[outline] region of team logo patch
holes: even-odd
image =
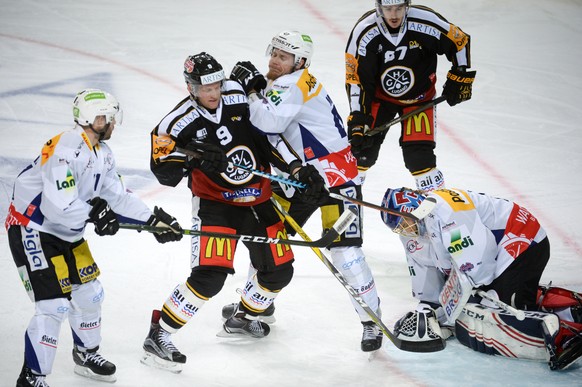
[[[234,165],[238,165],[244,167],[254,169],[256,168],[256,161],[253,154],[248,147],[240,145],[233,148],[226,155],[229,162],[233,164],[233,166],[229,166],[226,172],[221,174],[225,180],[234,185],[242,185],[248,183],[253,177],[251,172],[241,168],[238,168]]]
[[[412,240],[408,240],[406,244],[406,250],[410,253],[415,253],[415,252],[423,249],[423,246],[417,240],[411,239]]]
[[[415,81],[414,74],[410,68],[399,66],[394,66],[389,68],[383,73],[381,78],[383,90],[391,97],[400,97],[409,91],[414,85]]]

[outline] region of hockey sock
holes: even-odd
[[[376,313],[379,314],[379,301],[377,291],[371,270],[366,261],[361,247],[335,247],[330,249],[334,266],[339,270],[348,282],[369,307]],[[362,322],[371,321],[370,317],[355,300],[351,299],[352,303],[358,314]]]
[[[241,298],[241,302],[246,312],[252,316],[258,315],[262,313],[271,305],[278,294],[278,291],[272,291],[261,286],[257,281],[257,276],[253,274],[249,278],[242,292]]]
[[[433,168],[428,171],[416,174],[417,173],[413,173],[413,177],[415,178],[417,188],[422,191],[428,192],[446,187],[443,175],[441,171],[437,168]]]
[[[69,307],[69,301],[63,298],[37,301],[35,304],[36,311],[30,322],[25,335],[25,360],[26,366],[32,369],[36,374],[47,375],[51,373],[56,354],[60,330],[62,322],[67,318],[67,311]]]
[[[97,279],[82,285],[73,285],[71,303],[71,308],[69,311],[69,323],[73,332],[73,338],[76,345],[82,348],[94,348],[100,345],[101,341],[101,305],[104,299],[104,292],[101,283]]]
[[[171,333],[174,333],[188,322],[198,311],[205,303],[208,300],[196,295],[194,290],[189,287],[187,283],[177,285],[162,307],[160,323],[162,328]]]

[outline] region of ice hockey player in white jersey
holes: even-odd
[[[358,175],[356,159],[352,154],[343,123],[331,98],[322,84],[308,69],[313,53],[313,43],[310,36],[296,31],[283,31],[272,38],[267,50],[269,57],[269,70],[266,76],[269,84],[251,62],[240,62],[232,69],[231,78],[240,82],[248,95],[251,121],[260,131],[268,135],[270,140],[289,165],[294,178],[306,184],[308,188],[303,192],[296,192],[292,189],[274,187],[274,194],[301,227],[317,209],[321,208],[324,229],[329,228],[346,208],[350,207],[358,210],[360,216],[330,248],[333,263],[369,306],[380,315],[379,301],[373,277],[362,250],[362,227],[361,208],[348,201],[341,201],[329,198],[327,190],[347,196],[361,198],[361,187],[356,180]],[[354,302],[364,330],[361,345],[362,351],[372,351],[381,347],[382,333],[364,310]],[[292,235],[296,232],[287,224],[287,232]]]
[[[51,373],[57,349],[61,324],[68,318],[72,332],[74,345],[72,353],[76,374],[107,382],[115,382],[116,367],[98,352],[101,339],[101,307],[104,291],[98,278],[100,271],[83,236],[87,222],[93,223],[97,235],[113,235],[119,230],[119,218],[128,223],[147,224],[168,230],[154,235],[160,243],[181,240],[181,230],[177,220],[156,206],[153,212],[136,196],[126,190],[117,171],[113,153],[105,141],[109,140],[116,125],[121,123],[122,112],[116,98],[107,92],[96,89],[88,89],[76,94],[72,108],[76,125],[74,129],[59,134],[46,142],[38,157],[20,173],[16,179],[6,222],[10,248],[24,287],[35,306],[35,312],[25,333],[24,352],[24,364],[16,386],[48,386],[45,377]]]
[[[534,216],[525,208],[511,201],[469,191],[456,189],[439,189],[425,195],[416,190],[402,189],[387,189],[382,206],[395,211],[412,212],[428,197],[436,200],[436,205],[429,215],[419,222],[408,218],[383,212],[382,219],[399,236],[404,247],[412,282],[412,293],[420,302],[415,311],[410,312],[397,322],[395,329],[397,335],[415,340],[421,340],[424,333],[445,335],[447,326],[454,329],[457,339],[463,344],[479,352],[504,356],[548,361],[551,369],[565,369],[582,355],[582,298],[574,292],[537,286],[550,256],[550,245],[545,231]],[[420,331],[426,325],[432,332]]]

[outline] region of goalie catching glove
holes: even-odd
[[[456,68],[452,68],[447,74],[447,79],[443,87],[442,95],[446,97],[447,102],[451,107],[457,104],[471,99],[472,95],[472,85],[475,79],[476,71],[466,71],[465,67],[460,67]]]
[[[429,305],[424,303],[419,303],[415,311],[408,312],[408,313],[395,323],[394,329],[396,337],[402,340],[413,341],[429,341],[445,339],[449,337],[452,332],[443,332],[436,317],[434,309]]]
[[[163,231],[153,233],[154,236],[159,243],[163,243],[181,240],[183,236],[182,233],[183,230],[176,219],[164,211],[163,209],[156,206],[152,214],[147,223],[150,226],[167,229]]]
[[[293,177],[298,181],[306,185],[306,188],[298,188],[298,192],[301,200],[309,204],[320,206],[326,203],[329,198],[329,192],[326,187],[325,181],[318,171],[313,165],[309,164],[302,166],[298,163],[293,162],[290,166],[290,169],[293,173]]]
[[[234,66],[230,75],[230,79],[236,81],[242,85],[244,91],[248,95],[252,92],[259,92],[267,87],[267,82],[265,78],[250,61],[240,61]]]
[[[195,140],[188,143],[185,147],[185,149],[196,152],[200,156],[191,158],[187,163],[189,168],[198,168],[207,173],[218,173],[225,172],[228,167],[228,160],[223,150],[215,144],[207,143]]]
[[[95,197],[88,203],[93,206],[89,213],[89,217],[88,222],[94,223],[95,227],[95,233],[100,236],[113,235],[119,230],[119,224],[115,212],[113,212],[107,201],[99,197]]]

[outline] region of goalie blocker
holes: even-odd
[[[455,324],[455,334],[460,343],[478,352],[512,358],[534,360],[547,362],[551,370],[561,370],[567,368],[582,356],[582,302],[579,294],[569,290],[553,287],[540,287],[538,293],[538,304],[541,311],[524,311],[526,319],[520,320],[513,314],[502,309],[491,308],[484,305],[470,302],[465,305]]]

